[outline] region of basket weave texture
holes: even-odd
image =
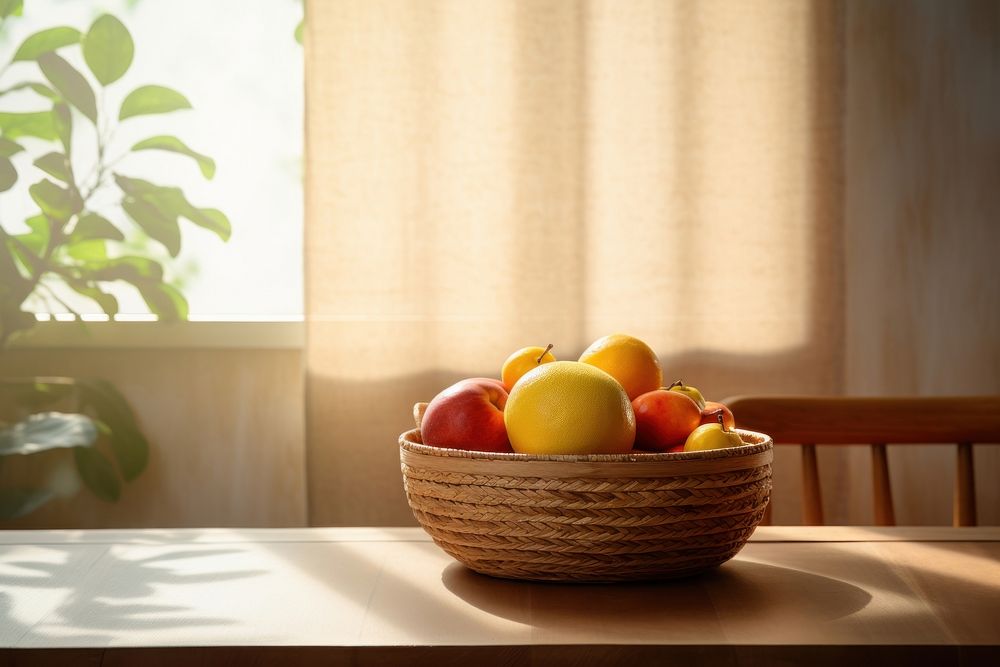
[[[418,522],[443,550],[474,571],[503,578],[549,581],[604,582],[689,576],[713,568],[732,558],[744,545],[763,516],[771,488],[772,439],[763,434],[737,429],[745,446],[700,452],[570,456],[543,456],[509,453],[490,453],[438,448],[421,444],[418,429],[399,436],[402,475],[407,499]]]

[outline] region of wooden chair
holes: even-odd
[[[743,396],[724,401],[733,412],[738,426],[770,434],[776,445],[798,444],[802,450],[803,500],[804,524],[823,525],[823,514],[816,454],[816,445],[868,445],[872,453],[875,521],[877,525],[892,526],[895,522],[886,449],[887,444],[901,445],[957,443],[957,465],[953,509],[953,525],[958,526],[977,525],[972,444],[1000,444],[1000,396],[894,398]],[[769,504],[763,523],[771,523],[771,508]]]

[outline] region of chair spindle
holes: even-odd
[[[875,524],[881,526],[895,526],[895,520],[886,448],[886,444],[874,444],[870,446],[872,451],[873,491]]]
[[[977,526],[973,454],[973,447],[971,443],[964,442],[957,445],[956,477],[953,516],[953,525],[958,526]]]
[[[803,497],[803,524],[808,525],[823,525],[824,521],[821,496],[821,491],[816,452],[816,446],[812,444],[803,444],[801,448],[802,453]]]

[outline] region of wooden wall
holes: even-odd
[[[900,0],[889,2],[848,2],[846,19],[845,232],[846,258],[846,392],[863,395],[898,394],[918,395],[1000,393],[1000,65],[1000,3],[987,0],[949,2]],[[949,523],[954,454],[951,448],[922,448],[904,451],[889,449],[898,522],[905,524]],[[857,452],[845,470],[835,502],[839,519],[859,523],[870,522],[870,464],[866,452]],[[975,450],[981,523],[1000,524],[1000,493],[995,482],[1000,473],[1000,447],[979,447]]]
[[[126,485],[121,500],[114,505],[100,501],[84,490],[72,498],[56,500],[29,516],[2,526],[7,528],[204,527],[269,527],[306,525],[305,479],[304,392],[300,349],[72,349],[29,348],[9,350],[0,361],[0,373],[6,376],[63,375],[102,377],[113,382],[128,398],[153,448],[148,469],[138,480]],[[38,455],[17,460],[8,458],[0,472],[0,483],[7,487],[36,473]]]

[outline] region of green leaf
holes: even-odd
[[[48,218],[44,215],[36,215],[24,221],[31,231],[29,233],[21,234],[15,236],[19,241],[30,249],[37,257],[42,256],[46,250],[51,237],[51,231]]]
[[[196,224],[215,233],[224,241],[228,241],[231,235],[231,226],[228,217],[218,209],[208,208],[204,208],[196,209],[192,207],[184,216]]]
[[[44,213],[51,218],[58,221],[65,221],[80,210],[81,204],[71,191],[63,188],[48,179],[44,179],[29,187],[29,193],[31,197],[39,206]]]
[[[97,430],[92,420],[84,415],[53,412],[30,415],[27,419],[0,430],[0,455],[10,455],[17,454],[26,455],[56,448],[83,447],[92,445],[97,440]]]
[[[13,92],[25,89],[30,89],[42,96],[53,100],[58,99],[59,95],[45,84],[34,82],[24,82],[10,87],[0,92],[0,96]]]
[[[51,232],[49,220],[44,214],[28,218],[25,222],[31,231],[27,233],[15,235],[16,243],[12,243],[12,249],[16,257],[29,275],[34,276],[42,270],[39,266],[42,257],[50,242]]]
[[[159,190],[162,187],[142,179],[128,177],[114,172],[114,177],[116,182],[123,191],[130,196],[137,197]]]
[[[103,454],[93,448],[78,447],[73,450],[76,466],[83,482],[97,497],[105,501],[114,502],[120,498],[121,492],[121,483],[112,465]]]
[[[34,284],[24,277],[18,269],[15,250],[18,247],[0,225],[0,337],[8,337],[15,333],[32,327],[35,323],[35,316],[20,309],[21,305],[32,289]]]
[[[24,146],[14,141],[0,137],[0,157],[11,157],[19,153],[24,150]]]
[[[124,236],[121,231],[105,218],[95,213],[90,212],[81,217],[74,228],[70,238],[74,240],[99,239],[105,239],[119,241],[124,240]]]
[[[136,285],[142,297],[152,312],[162,320],[169,321],[186,320],[188,316],[188,305],[186,300],[180,292],[170,285],[163,283],[150,283]]]
[[[131,409],[123,396],[111,383],[103,380],[80,380],[81,400],[84,406],[93,408],[98,420],[108,427],[111,446],[120,471],[127,482],[137,478],[148,464],[149,448],[148,442],[140,430]]]
[[[83,54],[87,65],[99,82],[105,86],[121,78],[129,68],[133,60],[134,52],[134,45],[131,35],[124,25],[114,16],[104,14],[94,21],[83,40]]]
[[[116,297],[102,290],[92,283],[64,278],[67,285],[79,294],[94,301],[108,317],[113,317],[118,313],[119,305]],[[92,241],[87,243],[104,243],[99,241]]]
[[[146,85],[138,88],[129,94],[123,102],[119,114],[119,121],[130,117],[142,115],[165,113],[177,110],[191,108],[189,101],[181,94],[169,88],[155,85]]]
[[[173,219],[183,217],[200,226],[214,232],[224,241],[228,240],[231,234],[231,228],[228,218],[220,211],[208,208],[200,209],[193,206],[186,198],[181,189],[174,187],[160,186],[141,179],[137,179],[115,174],[116,182],[126,194],[134,198],[146,201],[153,205],[166,217]]]
[[[15,243],[12,239],[8,239],[7,246],[11,257],[13,257],[15,270],[19,278],[23,274],[17,269],[21,267],[28,276],[33,275],[35,271],[35,266],[38,261],[37,257],[21,246]],[[0,301],[0,312],[6,308],[7,304]],[[24,297],[17,297],[12,300],[22,301]],[[30,288],[32,283],[23,283]]]
[[[46,140],[56,140],[58,136],[54,122],[53,114],[47,111],[39,112],[0,112],[0,134],[11,140],[26,136],[34,137]]]
[[[52,118],[54,132],[62,144],[66,155],[70,155],[72,146],[72,117],[68,105],[62,102],[53,105]]]
[[[138,477],[148,464],[149,446],[126,399],[110,382],[99,379],[61,378],[37,378],[5,380],[0,377],[0,383],[7,394],[15,396],[15,405],[34,408],[47,405],[74,395],[82,411],[92,418],[99,433],[108,437],[119,470],[126,481],[130,481]]]
[[[180,230],[176,215],[172,218],[166,215],[159,209],[144,199],[137,199],[127,196],[122,203],[122,207],[132,220],[142,228],[150,237],[159,242],[166,248],[172,257],[176,257],[180,250],[181,238]]]
[[[23,268],[27,275],[32,276],[39,271],[38,266],[40,258],[29,250],[9,240],[8,247],[16,261],[16,265]]]
[[[18,306],[8,301],[0,300],[0,333],[9,337],[19,332],[31,329],[37,322],[34,314],[30,312],[20,310]]]
[[[74,386],[71,381],[62,382],[46,381],[51,378],[37,378],[15,379],[0,379],[0,384],[3,388],[4,394],[11,396],[15,405],[26,408],[33,412],[41,411],[43,407],[48,406],[73,394]]]
[[[13,15],[20,16],[22,12],[23,0],[0,0],[0,19]]]
[[[33,60],[44,54],[65,46],[78,43],[82,37],[80,31],[70,27],[63,26],[46,29],[27,37],[15,53],[13,62]]]
[[[0,157],[8,158],[24,150],[24,148],[19,144],[4,137],[0,136]]]
[[[51,176],[66,183],[74,182],[70,164],[65,154],[55,152],[51,152],[34,161],[33,164]]]
[[[162,266],[157,262],[148,258],[136,256],[125,256],[111,259],[101,262],[89,262],[83,267],[86,272],[86,278],[102,282],[109,281],[122,280],[133,284],[151,281],[161,281],[163,276]]]
[[[36,490],[18,489],[2,489],[0,493],[0,520],[10,520],[26,516],[46,503],[54,497],[54,491],[47,489]]]
[[[70,257],[84,261],[99,261],[107,259],[106,241],[102,239],[88,239],[73,242],[66,246],[66,252]]]
[[[214,176],[216,166],[213,159],[205,155],[195,152],[174,136],[161,135],[146,139],[137,143],[132,147],[133,151],[156,149],[187,155],[196,161],[204,177],[211,180]]]
[[[67,101],[78,109],[89,119],[96,124],[97,120],[97,113],[96,98],[90,85],[82,75],[66,61],[56,54],[49,52],[38,57],[38,63],[43,73],[53,86]]]
[[[18,177],[17,172],[9,158],[4,156],[0,156],[0,192],[4,192],[12,188],[16,182]]]
[[[295,41],[301,45],[303,43],[304,31],[304,27],[305,19],[302,19],[299,23],[295,29],[294,34]]]

